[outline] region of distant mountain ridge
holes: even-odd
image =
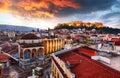
[[[37,28],[30,27],[24,26],[11,25],[0,24],[0,31],[3,30],[7,30],[20,31],[28,31],[37,30]]]

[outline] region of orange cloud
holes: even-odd
[[[23,16],[27,17],[31,16],[29,17],[34,17],[38,18],[41,17],[45,18],[49,17],[51,18],[55,17],[56,12],[57,13],[64,8],[65,8],[67,7],[76,9],[79,8],[79,4],[78,4],[72,1],[75,1],[73,0],[3,0],[1,1],[0,2],[0,12],[4,12],[2,11],[8,12],[14,14],[20,15]]]
[[[51,2],[55,5],[59,7],[64,7],[62,8],[67,7],[75,8],[75,9],[79,8],[79,4],[75,3],[73,3],[73,0],[51,0]]]
[[[1,2],[0,3],[0,11],[5,11],[9,8],[8,7],[7,3]]]

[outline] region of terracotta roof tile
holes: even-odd
[[[3,59],[10,58],[8,55],[1,53],[0,54],[0,59]]]

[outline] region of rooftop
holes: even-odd
[[[112,54],[111,50],[112,52],[112,47],[109,47],[103,46],[99,52],[98,55],[109,58],[111,63],[112,64],[107,64],[103,62],[99,61],[102,63],[115,69],[119,71],[120,71],[120,66],[119,61],[120,63],[120,55],[116,55],[114,52]],[[95,44],[97,45],[92,45],[89,47],[93,48],[98,49],[99,45],[100,44]],[[119,51],[119,47],[120,47],[119,45],[118,48],[115,48],[115,51]],[[119,44],[120,46],[120,42],[115,42],[115,44]]]
[[[58,55],[57,56],[66,63],[68,62],[70,63],[70,67],[68,68],[70,69],[72,73],[74,73],[76,78],[102,78],[106,77],[111,78],[120,78],[120,72],[105,65],[96,61],[92,60],[91,59],[84,56],[80,54],[78,54],[73,51],[69,51]]]
[[[118,56],[108,53],[103,52],[99,52],[99,56],[100,54],[101,56],[109,58],[111,60],[110,63],[110,64],[105,63],[101,61],[98,61],[106,65],[119,71],[120,71],[120,63],[119,65],[120,61],[120,56]]]
[[[29,33],[27,34],[26,34],[20,39],[38,39],[40,38],[35,35],[36,34]]]
[[[1,53],[0,54],[0,63],[5,62],[10,58],[8,55]]]
[[[9,58],[9,56],[3,53],[0,53],[0,59],[4,59]]]
[[[90,57],[93,56],[95,56],[97,54],[97,50],[90,48],[86,46],[83,46],[78,49],[79,51],[76,53],[83,54],[84,54]]]

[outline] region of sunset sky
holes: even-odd
[[[55,28],[53,27],[57,25],[57,23],[73,21],[93,22],[102,22],[104,25],[116,28],[120,28],[120,0],[0,0],[0,24],[18,25],[23,26],[37,27],[38,28],[46,29],[50,27],[51,28]]]

